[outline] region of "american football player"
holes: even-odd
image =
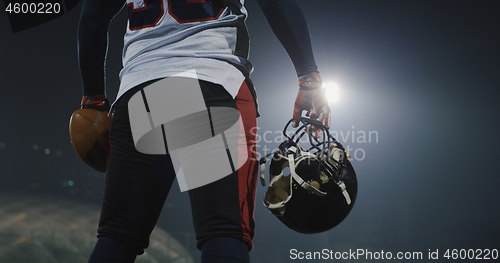
[[[108,43],[108,28],[115,15],[123,8],[127,9],[128,15],[127,31],[124,37],[123,68],[120,73],[120,85],[117,97],[112,106],[113,120],[110,133],[111,152],[107,164],[105,184],[97,242],[88,262],[133,262],[148,246],[149,236],[155,225],[176,174],[171,154],[148,154],[137,150],[131,128],[128,105],[133,95],[144,98],[145,121],[151,114],[147,100],[146,87],[175,76],[190,78],[185,72],[194,70],[207,107],[229,107],[237,110],[241,116],[243,140],[246,140],[245,159],[235,159],[240,162],[239,168],[221,179],[209,184],[189,190],[197,245],[201,252],[201,263],[249,262],[248,252],[253,247],[256,180],[258,176],[258,162],[255,151],[255,135],[250,132],[257,124],[258,113],[255,90],[250,79],[252,66],[248,60],[249,38],[245,22],[248,15],[242,0],[84,0],[78,31],[78,54],[83,86],[82,107],[106,105],[105,72],[104,68]],[[292,116],[300,116],[305,111],[309,117],[329,125],[330,112],[321,83],[319,72],[314,59],[305,18],[297,0],[257,0],[275,34],[289,55],[297,73],[299,90],[290,86],[290,92],[298,92]],[[211,168],[206,166],[205,173],[210,173]]]

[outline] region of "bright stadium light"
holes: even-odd
[[[327,83],[323,83],[323,87],[325,88],[326,95],[329,102],[330,104],[339,100],[339,88],[337,84],[333,83],[325,82]]]

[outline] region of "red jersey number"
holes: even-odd
[[[224,9],[224,5],[223,0],[168,0],[168,12],[174,19],[180,23],[184,23],[214,20],[218,18]],[[163,0],[144,0],[144,5],[139,7],[135,6],[133,2],[127,4],[129,20],[129,29],[134,30],[156,26],[164,14]]]
[[[218,18],[224,9],[224,5],[223,0],[168,0],[168,12],[174,19],[180,23],[184,23],[214,20]]]
[[[130,30],[135,30],[149,27],[153,27],[157,25],[157,24],[164,14],[163,0],[143,0],[143,6],[135,6],[133,2],[127,4],[129,21],[129,26]]]

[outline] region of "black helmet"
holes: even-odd
[[[290,120],[285,126],[283,133],[287,140],[280,144],[277,151],[260,159],[261,169],[261,182],[265,186],[264,174],[266,158],[273,155],[269,168],[270,183],[264,198],[264,205],[288,227],[298,232],[305,233],[317,233],[326,231],[336,226],[345,219],[351,210],[355,202],[357,194],[357,180],[355,172],[349,160],[349,155],[342,145],[331,136],[327,128],[321,122],[302,117],[297,117]],[[287,136],[287,129],[292,120],[299,120],[300,124],[292,136]],[[310,148],[305,150],[299,145],[299,141],[305,134],[308,138]],[[321,139],[315,138],[311,133],[311,127],[321,130],[323,135]],[[289,175],[283,174],[288,166]]]

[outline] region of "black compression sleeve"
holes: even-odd
[[[297,76],[303,76],[313,72],[319,72],[314,59],[311,45],[309,32],[305,18],[301,8],[296,0],[258,0],[259,4],[269,23],[274,33],[287,52],[296,70]]]
[[[115,15],[119,12],[124,5],[125,0],[85,0],[82,7],[78,30],[78,56],[80,69],[83,85],[83,95],[88,96],[105,95],[105,63],[108,44],[108,30],[110,23]]]

